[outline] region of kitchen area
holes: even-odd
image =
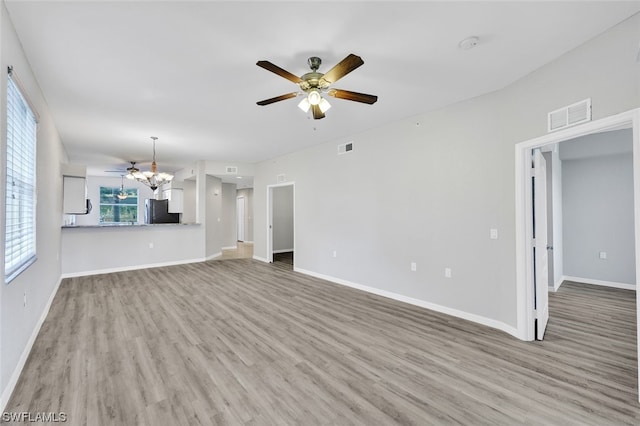
[[[236,199],[239,185],[208,173],[219,170],[216,164],[200,161],[190,168],[176,172],[174,179],[155,190],[140,182],[118,176],[94,176],[86,173],[86,169],[80,166],[63,165],[62,269],[63,276],[69,277],[209,260],[221,255],[222,249],[236,245]],[[247,218],[251,218],[253,212],[247,211]]]

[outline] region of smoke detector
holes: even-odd
[[[471,36],[466,38],[461,41],[460,42],[458,46],[463,50],[468,50],[474,48],[479,42],[479,38],[475,36]]]

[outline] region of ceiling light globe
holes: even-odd
[[[308,99],[309,104],[313,105],[317,105],[321,102],[322,98],[318,90],[314,89],[309,92],[307,99]]]

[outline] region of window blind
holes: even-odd
[[[9,282],[35,261],[36,255],[36,116],[14,80],[9,73],[7,93],[7,141],[6,166],[5,221],[5,283]]]

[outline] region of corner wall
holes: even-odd
[[[6,103],[7,67],[12,65],[40,116],[37,135],[37,218],[36,239],[37,261],[9,284],[0,283],[0,388],[1,394],[0,411],[5,406],[46,313],[60,280],[60,256],[62,209],[62,179],[60,163],[67,163],[67,157],[47,105],[23,52],[4,3],[0,7],[1,55],[0,100],[1,129],[6,129]],[[0,188],[0,196],[3,201],[0,211],[0,219],[4,224],[6,130],[2,130],[0,138],[2,146],[0,150],[2,184]],[[4,230],[0,242],[4,249]],[[26,306],[23,302],[26,294]]]

